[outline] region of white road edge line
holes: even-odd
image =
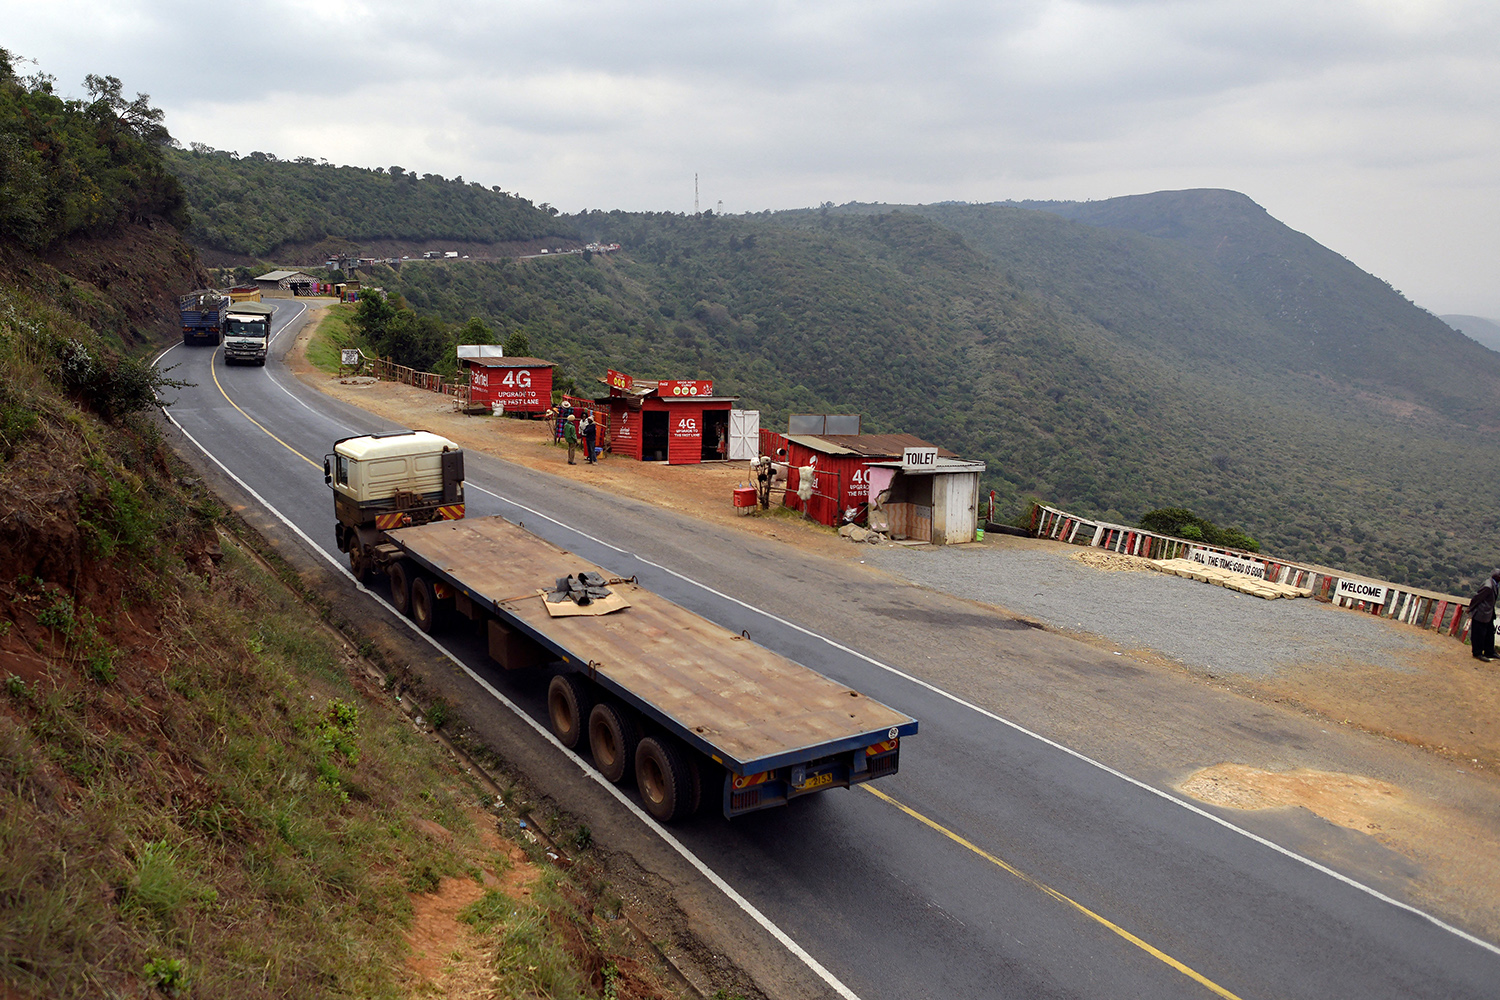
[[[534,509],[474,484],[469,484],[469,488],[478,490],[560,526],[609,549],[631,557],[718,597],[826,644],[997,722],[1266,847],[1381,901],[1419,917],[1435,926],[1499,956],[1500,947],[1426,912],[1248,830],[1172,794],[1133,777],[1097,760],[917,677],[797,624],[789,621],[636,554],[627,551]]]
[[[266,368],[265,373],[273,384],[309,412],[344,431],[352,433],[352,429],[340,421],[314,408],[308,403],[293,393],[278,379]],[[301,309],[297,315],[288,319],[272,338],[272,342],[290,327],[292,322],[302,317],[310,309],[305,303],[301,303]]]
[[[828,638],[590,534],[531,507],[474,484],[468,486],[535,515],[606,548],[631,557],[716,596],[822,642],[1059,751],[1396,908],[1416,916],[1445,931],[1499,956],[1500,947],[1426,912],[1162,790],[917,677]],[[608,782],[555,740],[550,732],[531,719],[430,638],[412,627],[540,732],[612,792],[655,831],[843,996],[854,997],[848,989],[682,845]],[[163,410],[171,422],[215,463],[323,556],[352,580],[352,574],[255,493]],[[387,608],[391,606],[355,581],[356,585]],[[157,361],[173,348],[166,349]]]
[[[677,839],[573,751],[563,746],[552,733],[435,640],[423,632],[382,598],[359,582],[342,562],[336,560],[207,449],[163,408],[164,415],[187,439],[252,497],[307,544],[312,551],[323,558],[353,583],[358,591],[370,597],[393,614],[416,635],[465,672],[471,679],[570,759],[586,775],[606,790],[725,895],[845,1000],[861,1000],[854,992]]]

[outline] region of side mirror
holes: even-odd
[[[332,484],[331,458],[325,457],[323,468],[325,477],[325,484]]]

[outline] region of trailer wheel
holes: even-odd
[[[572,674],[557,674],[549,682],[547,701],[549,720],[554,733],[566,748],[575,749],[581,744],[592,701],[589,689],[582,679]]]
[[[693,775],[680,750],[669,737],[651,736],[641,740],[635,755],[635,771],[642,802],[648,813],[660,822],[669,823],[691,814],[689,807],[697,797],[692,791]]]
[[[590,747],[595,766],[610,782],[619,784],[631,773],[639,740],[639,731],[629,710],[608,702],[595,705],[589,715],[588,732]]]
[[[432,582],[425,575],[417,574],[411,580],[410,614],[413,620],[424,633],[432,634],[441,624],[443,616],[441,603],[435,594]]]
[[[391,603],[399,613],[409,616],[411,612],[411,573],[409,565],[403,560],[399,560],[391,564],[388,571],[391,588]]]

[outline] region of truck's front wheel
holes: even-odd
[[[558,674],[551,679],[548,689],[548,714],[552,730],[562,744],[569,749],[576,749],[580,744],[589,714],[592,698],[585,680],[571,674]]]
[[[389,578],[391,589],[391,603],[400,614],[409,616],[411,612],[411,573],[408,565],[404,560],[392,563],[389,569]]]
[[[352,574],[358,582],[365,584],[369,582],[373,567],[369,552],[356,537],[351,542],[351,547],[348,552],[350,568]]]
[[[678,748],[669,737],[651,736],[641,740],[636,750],[635,761],[636,778],[643,804],[649,814],[660,822],[669,823],[689,815],[699,802],[693,784],[695,776]]]

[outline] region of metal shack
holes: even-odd
[[[542,414],[551,406],[554,362],[532,357],[505,357],[499,355],[500,347],[492,345],[458,345],[459,364],[469,375],[469,402],[471,407],[489,407],[495,412]]]
[[[790,508],[802,510],[802,503],[795,493],[801,479],[796,469],[812,466],[815,470],[812,488],[814,495],[807,503],[808,516],[831,527],[842,523],[842,512],[857,509],[869,500],[868,471],[873,463],[901,459],[908,448],[931,449],[943,457],[956,458],[953,453],[936,447],[911,434],[828,434],[814,435],[793,433],[785,436],[786,462],[792,468],[785,502]]]
[[[714,396],[712,380],[644,380],[612,371],[601,381],[610,387],[610,395],[596,398],[594,403],[609,410],[612,454],[632,457],[644,461],[665,461],[669,464],[691,464],[727,458],[731,406],[738,396]]]
[[[907,448],[900,459],[870,463],[867,472],[867,494],[871,501],[870,522],[872,528],[886,531],[892,539],[922,541],[937,545],[975,541],[978,526],[980,478],[986,467],[982,462],[964,460],[942,454],[938,448]]]

